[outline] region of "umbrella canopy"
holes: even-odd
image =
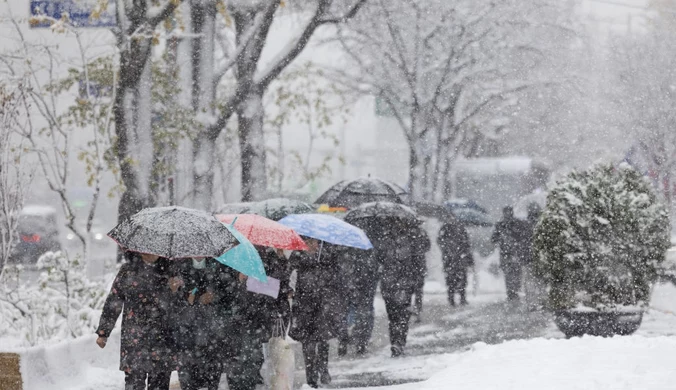
[[[330,215],[324,214],[303,214],[299,215],[289,215],[278,222],[290,227],[302,236],[308,237],[327,242],[332,244],[363,249],[371,249],[373,246],[363,230],[339,219]]]
[[[255,205],[255,202],[242,202],[238,203],[230,203],[224,204],[216,210],[216,214],[241,214],[250,213],[251,208]]]
[[[230,250],[215,258],[217,261],[242,273],[248,276],[256,279],[262,282],[267,282],[267,278],[262,260],[258,252],[251,242],[247,240],[244,235],[231,225],[222,224],[241,244]]]
[[[368,177],[349,181],[341,181],[330,188],[316,200],[316,204],[327,204],[334,207],[343,207],[350,208],[358,206],[365,203],[381,201],[396,203],[404,203],[408,192],[396,184],[381,179]]]
[[[349,223],[351,223],[359,219],[378,219],[393,218],[401,220],[408,223],[417,224],[421,223],[416,214],[412,209],[404,205],[390,202],[373,202],[369,203],[366,203],[351,209],[345,216],[344,220]]]
[[[455,216],[449,208],[443,205],[431,202],[414,202],[413,207],[418,215],[430,218],[436,218],[443,222],[449,220],[454,220]]]
[[[234,247],[239,243],[233,234],[220,222],[212,215],[202,211],[175,206],[144,209],[123,221],[107,234],[122,247],[132,251],[156,255],[168,258],[209,257],[217,257]]]
[[[293,214],[303,214],[316,212],[316,209],[312,206],[302,201],[284,198],[273,198],[251,204],[250,209],[244,213],[251,213],[261,215],[274,221],[278,221],[287,216]]]
[[[291,250],[308,250],[307,246],[300,236],[291,228],[259,215],[249,214],[241,214],[239,215],[231,214],[229,215],[217,215],[216,218],[223,223],[230,224],[234,221],[234,227],[248,239],[252,244],[261,246]]]

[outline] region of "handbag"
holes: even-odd
[[[294,352],[291,346],[287,340],[287,331],[282,318],[278,318],[274,322],[272,336],[268,343],[268,351],[267,368],[270,376],[269,383],[270,390],[293,390],[294,386],[295,358]]]

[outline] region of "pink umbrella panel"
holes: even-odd
[[[254,245],[279,249],[294,250],[307,250],[308,248],[306,244],[298,234],[291,228],[269,219],[255,214],[220,214],[215,217],[223,223],[230,224],[235,220],[234,228],[242,234]]]

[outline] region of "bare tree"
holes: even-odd
[[[618,66],[610,97],[616,108],[615,122],[632,136],[633,145],[626,158],[653,179],[667,205],[672,212],[676,193],[676,114],[673,109],[676,102],[676,51],[671,43],[676,37],[676,30],[673,26],[676,19],[676,14],[657,4],[655,17],[651,20],[650,29],[647,34],[641,36],[617,37],[613,53],[609,59]]]
[[[210,69],[214,71],[211,85],[204,85],[192,91],[199,91],[199,96],[212,97],[213,87],[228,80],[234,80],[223,96],[217,96],[214,102],[208,103],[192,97],[202,119],[203,126],[195,137],[193,145],[194,162],[193,166],[195,207],[209,209],[212,201],[215,169],[215,144],[230,118],[237,114],[239,146],[241,159],[241,191],[243,200],[251,200],[265,195],[267,184],[263,97],[270,84],[304,49],[317,29],[321,26],[341,23],[355,16],[366,0],[354,0],[346,3],[333,0],[317,0],[300,5],[301,10],[292,10],[304,19],[301,30],[279,51],[278,56],[263,67],[260,60],[273,23],[284,12],[279,8],[286,3],[278,0],[242,0],[228,2],[220,7],[223,18],[216,26],[222,26],[215,33],[222,58],[212,68],[208,65],[192,66],[202,72],[197,75],[193,74],[193,79],[203,84]],[[206,18],[190,18],[201,23],[201,27],[193,26],[193,31],[211,29],[211,17],[222,3],[217,2],[215,7],[205,2],[207,8],[196,10]],[[204,58],[201,45],[199,55],[193,55],[193,59]]]
[[[28,168],[26,162],[22,160],[24,156],[24,143],[16,139],[18,129],[25,127],[25,118],[22,104],[24,91],[24,85],[22,80],[13,79],[10,83],[0,80],[0,281],[3,275],[5,267],[18,241],[18,229],[19,217],[25,198],[25,190],[30,181],[31,172]]]
[[[117,26],[113,31],[116,37],[119,60],[119,76],[115,84],[115,95],[113,107],[115,130],[116,135],[114,149],[120,168],[121,178],[125,186],[118,206],[118,217],[122,219],[135,213],[144,207],[151,205],[153,199],[149,194],[149,185],[151,173],[151,164],[143,164],[142,161],[152,160],[149,156],[154,156],[152,137],[150,91],[151,86],[150,59],[153,45],[158,41],[159,35],[157,31],[159,24],[168,19],[180,4],[181,0],[152,1],[148,0],[116,0]]]
[[[52,24],[52,29],[55,33],[68,34],[74,38],[78,48],[77,66],[70,68],[65,77],[58,66],[60,59],[54,47],[46,44],[29,42],[25,37],[17,20],[10,14],[9,22],[13,25],[19,44],[18,50],[0,53],[0,62],[3,72],[14,78],[23,78],[25,93],[21,94],[22,113],[25,117],[25,126],[16,127],[15,131],[20,140],[14,145],[21,145],[37,159],[37,168],[51,190],[57,194],[66,219],[66,226],[82,244],[82,258],[87,258],[90,235],[101,191],[101,182],[104,171],[111,169],[113,161],[105,156],[112,143],[111,129],[113,118],[113,107],[111,103],[115,98],[101,89],[102,85],[94,81],[92,77],[101,77],[102,73],[114,78],[114,72],[106,66],[106,59],[100,59],[89,64],[81,35],[66,19],[56,20],[46,17],[39,17]],[[86,163],[87,184],[93,188],[93,197],[89,207],[84,225],[78,223],[72,200],[69,195],[68,188],[72,158],[76,155]],[[83,136],[76,130],[91,130],[91,140],[86,147],[79,150],[73,145],[74,138]],[[72,104],[64,110],[56,103],[65,97],[73,99]]]
[[[545,51],[524,37],[534,24],[529,18],[542,4],[515,2],[463,1],[451,3],[439,0],[420,2],[405,0],[390,1],[374,0],[343,30],[339,41],[351,60],[352,67],[348,70],[333,69],[334,77],[355,89],[375,96],[383,102],[402,128],[409,145],[409,182],[414,198],[429,199],[450,194],[449,174],[456,157],[480,155],[482,143],[501,135],[518,100],[519,93],[528,89],[545,85],[549,80],[529,76],[546,55]]]

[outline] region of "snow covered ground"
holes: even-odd
[[[406,357],[395,359],[389,357],[384,307],[380,299],[376,304],[378,318],[372,353],[363,359],[331,357],[331,370],[334,380],[332,387],[348,387],[378,385],[394,390],[450,388],[461,389],[638,389],[655,389],[674,388],[676,374],[671,357],[676,354],[676,287],[664,283],[655,287],[650,310],[646,313],[642,327],[634,336],[607,339],[588,337],[566,340],[545,313],[532,313],[522,307],[504,303],[502,281],[480,273],[483,283],[476,295],[470,294],[470,306],[452,309],[447,306],[444,286],[433,281],[425,286],[425,311],[422,323],[412,323]],[[22,372],[25,390],[90,389],[123,389],[123,374],[117,370],[119,351],[119,333],[115,331],[104,351],[95,346],[93,335],[44,347],[18,350],[22,355]],[[302,357],[297,354],[297,385],[303,384]]]
[[[439,369],[430,379],[422,382],[385,387],[394,390],[473,389],[529,390],[534,389],[586,389],[672,389],[676,383],[676,371],[673,366],[673,357],[676,352],[676,338],[663,336],[651,338],[639,336],[609,338],[587,337],[564,340],[538,338],[530,340],[509,341],[499,345],[475,344],[469,351],[457,354],[446,354],[428,358],[427,362],[432,370]]]

